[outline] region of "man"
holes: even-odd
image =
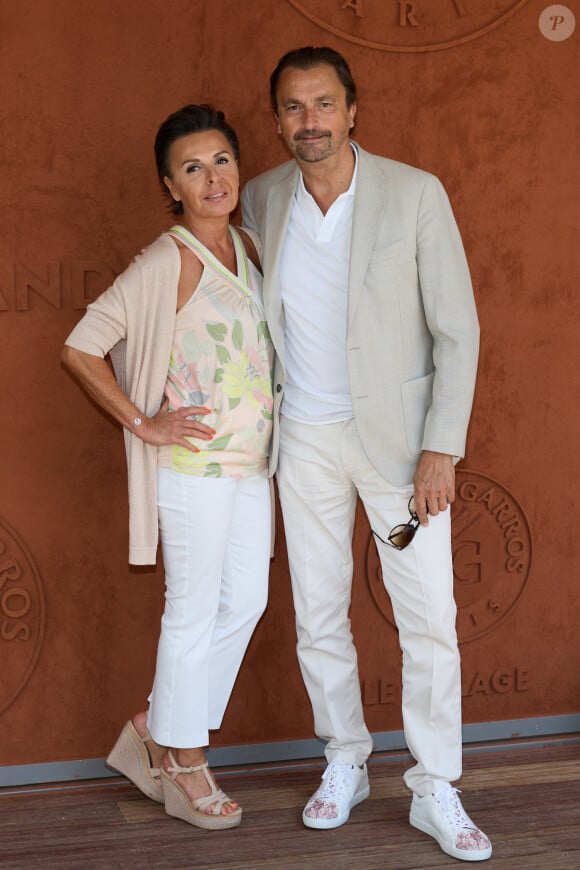
[[[410,823],[435,838],[446,853],[463,860],[484,860],[492,854],[490,842],[465,813],[451,782],[461,776],[461,698],[450,538],[450,504],[454,499],[454,462],[463,454],[476,374],[479,332],[469,273],[460,238],[444,189],[436,178],[420,170],[366,153],[349,138],[357,109],[355,85],[346,61],[333,49],[305,47],[285,54],[270,77],[271,95],[278,131],[295,159],[250,181],[243,194],[244,224],[261,232],[266,312],[278,359],[275,375],[276,419],[271,461],[277,472],[296,610],[299,663],[313,708],[316,735],[327,740],[324,780],[305,807],[302,821],[310,828],[334,828],[346,822],[353,807],[369,795],[366,761],[373,744],[364,722],[356,657],[348,617],[352,577],[352,539],[357,493],[362,500],[376,538],[386,588],[391,597],[403,654],[403,715],[405,738],[416,763],[404,776],[413,793]]]

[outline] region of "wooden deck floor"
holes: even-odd
[[[221,785],[245,807],[241,828],[225,832],[206,832],[165,816],[162,807],[153,803],[122,779],[67,785],[0,790],[0,867],[4,870],[172,870],[239,870],[256,867],[265,870],[418,870],[482,865],[494,870],[580,870],[580,747],[579,743],[468,755],[461,784],[465,808],[492,839],[495,854],[487,864],[468,865],[445,856],[432,839],[408,826],[409,796],[400,778],[409,761],[385,756],[374,757],[370,767],[371,797],[353,810],[349,824],[332,831],[312,831],[301,826],[301,808],[318,782],[322,767],[317,764],[259,767],[217,773]]]

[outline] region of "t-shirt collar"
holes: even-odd
[[[355,165],[350,185],[348,189],[341,196],[355,196],[356,183],[358,170],[358,146],[351,140],[349,141],[355,157]],[[312,199],[311,195],[307,190],[305,186],[302,171],[299,170],[299,177],[295,195],[300,205],[304,205],[305,202]]]

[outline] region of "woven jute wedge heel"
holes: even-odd
[[[163,789],[161,785],[159,769],[151,767],[151,760],[145,744],[153,739],[147,730],[144,738],[139,734],[130,719],[124,727],[116,743],[106,760],[107,764],[125,776],[149,798],[159,803],[164,803]]]

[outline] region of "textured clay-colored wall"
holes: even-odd
[[[223,108],[241,136],[244,178],[285,160],[268,107],[267,78],[279,55],[300,44],[330,44],[346,54],[361,88],[356,139],[369,150],[424,167],[440,176],[450,193],[472,269],[482,328],[480,373],[466,459],[458,469],[459,498],[455,510],[455,570],[464,666],[464,719],[471,723],[578,711],[578,543],[575,484],[578,479],[579,320],[576,168],[577,32],[566,39],[546,39],[538,24],[545,2],[417,1],[413,3],[317,0],[240,3],[236,0],[96,0],[0,0],[2,110],[0,121],[3,208],[0,213],[0,395],[2,400],[0,534],[0,765],[105,756],[122,722],[144,703],[152,675],[163,589],[162,571],[128,568],[125,466],[120,429],[89,404],[59,363],[61,344],[86,305],[168,223],[155,178],[151,143],[160,120],[188,101],[211,101]],[[216,746],[310,737],[310,711],[295,663],[293,617],[283,537],[280,532],[272,565],[270,602],[243,667]],[[369,726],[380,731],[400,728],[399,645],[362,510],[357,520],[352,614]],[[561,37],[570,20],[546,22],[547,35]]]

